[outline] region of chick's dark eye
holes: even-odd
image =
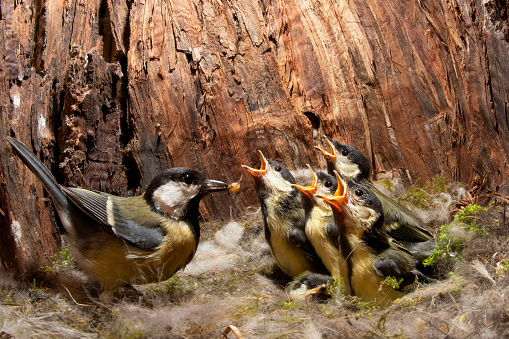
[[[281,166],[275,166],[274,170],[275,169],[278,173],[279,172],[282,170]]]
[[[342,151],[342,155],[345,156],[347,156],[349,153],[349,151],[345,149],[345,150]]]
[[[324,187],[331,187],[332,186],[332,182],[330,180],[326,180],[328,181],[325,181],[324,185],[326,186]]]
[[[183,179],[186,184],[191,184],[194,180],[194,179],[193,175],[189,174],[185,174]]]
[[[356,189],[354,193],[358,196],[360,197],[365,193],[360,189]]]

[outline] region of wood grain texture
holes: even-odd
[[[204,200],[200,210],[205,218],[227,218],[241,215],[247,206],[258,204],[251,181],[239,165],[259,165],[257,150],[295,170],[308,163],[323,167],[324,161],[312,147],[323,144],[323,134],[357,146],[372,160],[375,175],[401,177],[407,185],[419,177],[426,181],[437,175],[469,183],[476,173],[489,178],[489,189],[509,193],[508,178],[509,45],[506,4],[500,0],[442,0],[390,1],[356,0],[344,1],[248,0],[214,1],[35,0],[0,4],[0,62],[1,136],[14,135],[32,147],[63,184],[102,190],[122,195],[141,193],[153,177],[169,166],[197,167],[212,178],[232,182],[244,175],[243,186],[237,194],[219,193]],[[0,220],[2,270],[20,270],[47,262],[57,247],[57,234],[43,189],[14,156],[2,138],[0,178]]]

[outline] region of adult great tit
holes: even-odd
[[[338,241],[339,233],[339,229],[335,221],[333,212],[331,207],[322,199],[314,197],[316,194],[332,198],[338,188],[338,182],[335,177],[320,171],[317,173],[308,165],[313,177],[313,183],[309,186],[291,185],[301,191],[303,196],[303,203],[306,213],[306,224],[305,229],[306,235],[314,249],[333,278],[341,279],[340,269],[346,270],[345,259],[340,250]]]
[[[61,186],[40,160],[21,141],[8,136],[7,139],[24,163],[41,181],[53,199],[55,207],[64,227],[68,233],[64,238],[69,242],[74,259],[87,275],[100,283],[103,290],[112,290],[127,284],[142,284],[162,281],[168,279],[178,270],[183,268],[193,257],[196,251],[200,235],[198,206],[201,198],[209,192],[228,190],[231,186],[223,182],[208,179],[200,171],[187,168],[170,168],[156,176],[148,186],[143,195],[132,197],[120,197],[101,192]]]
[[[255,179],[255,186],[262,210],[265,236],[273,257],[277,264],[286,275],[293,278],[305,271],[320,273],[328,273],[305,234],[305,215],[301,195],[297,189],[290,185],[295,183],[295,179],[285,166],[278,162],[265,158],[260,150],[261,160],[261,169],[256,169],[243,165]]]
[[[428,257],[433,251],[436,246],[435,241],[431,233],[424,229],[422,223],[409,209],[395,201],[377,189],[373,183],[369,179],[371,166],[369,160],[356,148],[325,137],[330,147],[330,153],[316,146],[327,159],[328,172],[332,175],[334,170],[338,172],[343,179],[350,179],[355,181],[370,189],[378,198],[382,205],[388,234],[396,240],[400,242],[415,255],[418,256],[420,261]]]
[[[325,200],[332,208],[336,223],[339,228],[339,242],[342,255],[346,260],[347,269],[341,271],[346,293],[352,295],[357,296],[366,301],[375,300],[384,306],[388,304],[414,288],[419,273],[416,269],[416,259],[401,245],[387,236],[385,228],[384,217],[382,205],[377,196],[366,187],[352,180],[342,182],[337,172],[338,189],[333,197],[321,195],[315,195]],[[388,277],[394,278],[388,283]]]

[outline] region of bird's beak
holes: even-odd
[[[207,193],[211,192],[222,191],[230,189],[230,185],[224,182],[215,180],[208,179],[205,183],[205,185],[201,188],[202,193]]]
[[[317,179],[318,181],[316,174],[312,168],[308,163],[307,165],[311,172],[313,176],[313,181],[311,185],[309,186],[302,186],[294,184],[291,184],[291,186],[296,188],[308,195],[312,195],[316,193],[317,189]]]
[[[267,170],[267,161],[262,152],[260,150],[259,152],[261,156],[261,165],[259,170],[244,165],[241,166],[245,168],[254,176],[262,176],[266,174]]]
[[[334,161],[336,157],[335,149],[330,139],[326,136],[325,137],[330,147],[331,151],[329,152],[328,152],[317,146],[314,147],[321,151],[322,154],[327,157],[331,160]]]
[[[337,208],[341,209],[341,206],[345,206],[348,202],[348,198],[346,190],[346,186],[345,183],[340,176],[336,171],[333,172],[335,173],[338,183],[338,187],[333,197],[331,198],[328,197],[323,195],[317,194],[316,196],[324,200],[330,205]]]
[[[326,285],[324,284],[310,290],[305,293],[305,298],[307,298],[310,296],[312,296],[321,297],[325,299],[325,297],[330,296],[330,293]]]

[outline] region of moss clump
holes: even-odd
[[[486,208],[475,204],[466,206],[456,214],[452,223],[441,225],[436,248],[430,257],[426,258],[423,262],[424,266],[427,266],[435,264],[439,258],[445,257],[448,255],[457,259],[459,255],[466,245],[465,242],[467,238],[455,236],[453,230],[458,228],[467,232],[474,232],[481,236],[487,234],[487,230],[484,228],[477,225],[474,220],[478,212],[486,212],[491,205],[490,203]]]
[[[397,198],[398,203],[406,204],[414,208],[429,209],[434,207],[433,196],[442,193],[446,193],[449,187],[449,185],[445,177],[437,176],[432,179],[431,183],[422,184],[422,181],[419,177],[416,181],[409,189],[406,193]]]
[[[255,304],[245,305],[241,305],[237,307],[233,313],[233,317],[237,319],[239,319],[245,317],[252,317],[256,315],[259,308],[258,306],[258,302]]]
[[[198,281],[192,278],[185,280],[180,275],[176,274],[161,284],[156,284],[154,290],[157,292],[163,292],[172,295],[176,296],[190,293],[197,289]]]
[[[402,278],[398,280],[396,277],[392,276],[387,276],[382,283],[383,284],[391,287],[396,290],[397,290],[400,288],[400,284],[403,282],[403,278]]]
[[[52,256],[52,265],[43,267],[41,270],[47,274],[53,274],[60,269],[66,269],[71,268],[73,263],[73,259],[69,249],[70,248],[66,247],[62,249],[57,253]]]
[[[280,302],[279,300],[279,305],[284,309],[295,309],[297,308],[296,304],[292,301],[288,302],[281,300]]]
[[[380,308],[380,304],[375,300],[364,301],[364,300],[358,297],[354,296],[346,296],[345,301],[345,307],[356,311],[357,312],[353,314],[360,316],[365,314],[369,314],[373,311]]]
[[[458,278],[455,273],[456,272],[450,272],[451,279],[451,283],[454,285],[453,288],[451,288],[450,292],[456,294],[457,294],[461,293],[464,289],[466,285],[466,281],[463,279]]]
[[[386,178],[379,180],[375,183],[377,183],[381,185],[386,188],[389,192],[393,192],[395,188],[395,187],[392,181]]]

